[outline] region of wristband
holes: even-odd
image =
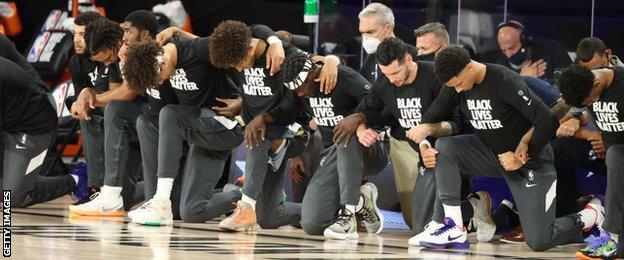
[[[568,111],[567,115],[573,118],[580,119],[582,115],[584,108],[577,107],[573,107]]]
[[[324,62],[327,62],[327,60],[332,59],[334,59],[338,65],[339,63],[340,65],[340,60],[337,56],[333,55],[328,55],[326,56],[325,57]]]
[[[280,39],[278,37],[274,36],[271,36],[267,38],[266,42],[270,45],[276,44],[280,44],[282,43]]]
[[[426,140],[421,141],[419,144],[419,149],[422,145],[426,145],[425,144],[429,146],[431,148],[432,146],[429,141],[425,139]]]

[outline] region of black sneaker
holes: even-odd
[[[93,187],[89,187],[88,193],[87,195],[82,197],[83,198],[77,197],[76,198],[76,199],[78,201],[71,205],[78,205],[86,203],[91,201],[97,197],[100,193],[100,187],[92,186]]]

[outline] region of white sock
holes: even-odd
[[[243,193],[242,196],[241,201],[245,202],[251,205],[252,208],[255,212],[256,208],[256,200],[253,199],[249,197]]]
[[[158,178],[157,183],[157,188],[156,193],[153,198],[158,198],[164,200],[170,200],[174,178]]]
[[[73,178],[75,181],[77,187],[79,181],[79,177],[78,176],[74,174],[70,174]]]
[[[345,205],[345,208],[351,212],[351,213],[355,214],[356,210],[355,212],[356,208],[356,205],[347,205],[349,204]]]
[[[501,204],[506,205],[509,209],[513,210],[513,203],[505,199],[501,202]]]
[[[463,218],[462,218],[460,206],[452,206],[443,204],[444,211],[445,213],[445,217],[450,217],[455,223],[458,227],[463,227]]]
[[[361,194],[359,197],[358,203],[355,207],[355,209],[354,213],[359,211],[362,210],[364,201],[364,198]]]
[[[122,187],[120,186],[110,186],[104,185],[101,189],[100,197],[101,196],[109,198],[113,198],[116,197],[121,196]]]
[[[579,216],[584,225],[583,229],[588,229],[595,225],[597,216],[597,213],[595,209],[591,208],[586,208],[577,213]]]

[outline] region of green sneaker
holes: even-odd
[[[360,194],[363,201],[363,207],[355,214],[363,219],[364,225],[366,229],[369,234],[379,234],[383,230],[384,224],[383,214],[377,205],[378,191],[376,186],[372,182],[368,182],[360,186]]]
[[[357,226],[357,222],[355,214],[349,210],[342,206],[337,215],[335,222],[324,230],[324,235],[326,239],[334,239],[343,240],[358,239]]]
[[[580,250],[576,253],[576,257],[580,259],[613,259],[617,258],[617,245],[615,241],[609,237],[602,236],[593,238],[589,243],[588,246]]]

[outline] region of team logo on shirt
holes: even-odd
[[[157,89],[153,88],[147,88],[146,91],[147,94],[153,98],[156,99],[160,100],[161,99],[160,97],[160,93]]]
[[[493,118],[491,114],[492,108],[489,99],[479,100],[475,100],[467,99],[467,103],[472,119],[470,122],[475,129],[483,130],[490,129],[499,129],[503,127],[501,121]]]
[[[92,71],[88,73],[88,75],[90,79],[92,85],[95,86],[95,83],[98,76],[97,67],[94,67],[96,68]]]
[[[401,126],[402,127],[407,129],[420,124],[422,115],[421,110],[422,107],[420,98],[397,98],[397,106],[400,112],[400,118],[398,119]]]
[[[527,106],[528,105],[530,106],[532,102],[532,99],[531,99],[525,95],[523,91],[522,90],[518,90],[518,95],[522,97],[523,100],[527,102]]]
[[[324,98],[314,97],[309,99],[310,105],[313,111],[314,117],[318,125],[323,126],[334,126],[338,124],[344,117],[341,115],[336,115],[333,109],[334,106],[332,102],[331,98]]]
[[[603,131],[608,132],[620,132],[624,131],[624,123],[619,121],[618,115],[619,111],[617,107],[617,102],[603,102],[599,101],[593,103],[592,106],[593,110],[596,114],[596,118],[595,118],[597,126]]]
[[[264,72],[264,68],[251,68],[249,69],[245,69],[244,72],[245,83],[243,85],[243,90],[246,95],[257,96],[272,96],[273,94],[271,88],[265,85],[265,80],[266,76]]]
[[[184,69],[180,68],[181,69],[176,69],[176,73],[175,74],[170,80],[171,86],[175,89],[186,91],[194,91],[199,90],[196,83],[194,82],[189,82],[187,75]]]

